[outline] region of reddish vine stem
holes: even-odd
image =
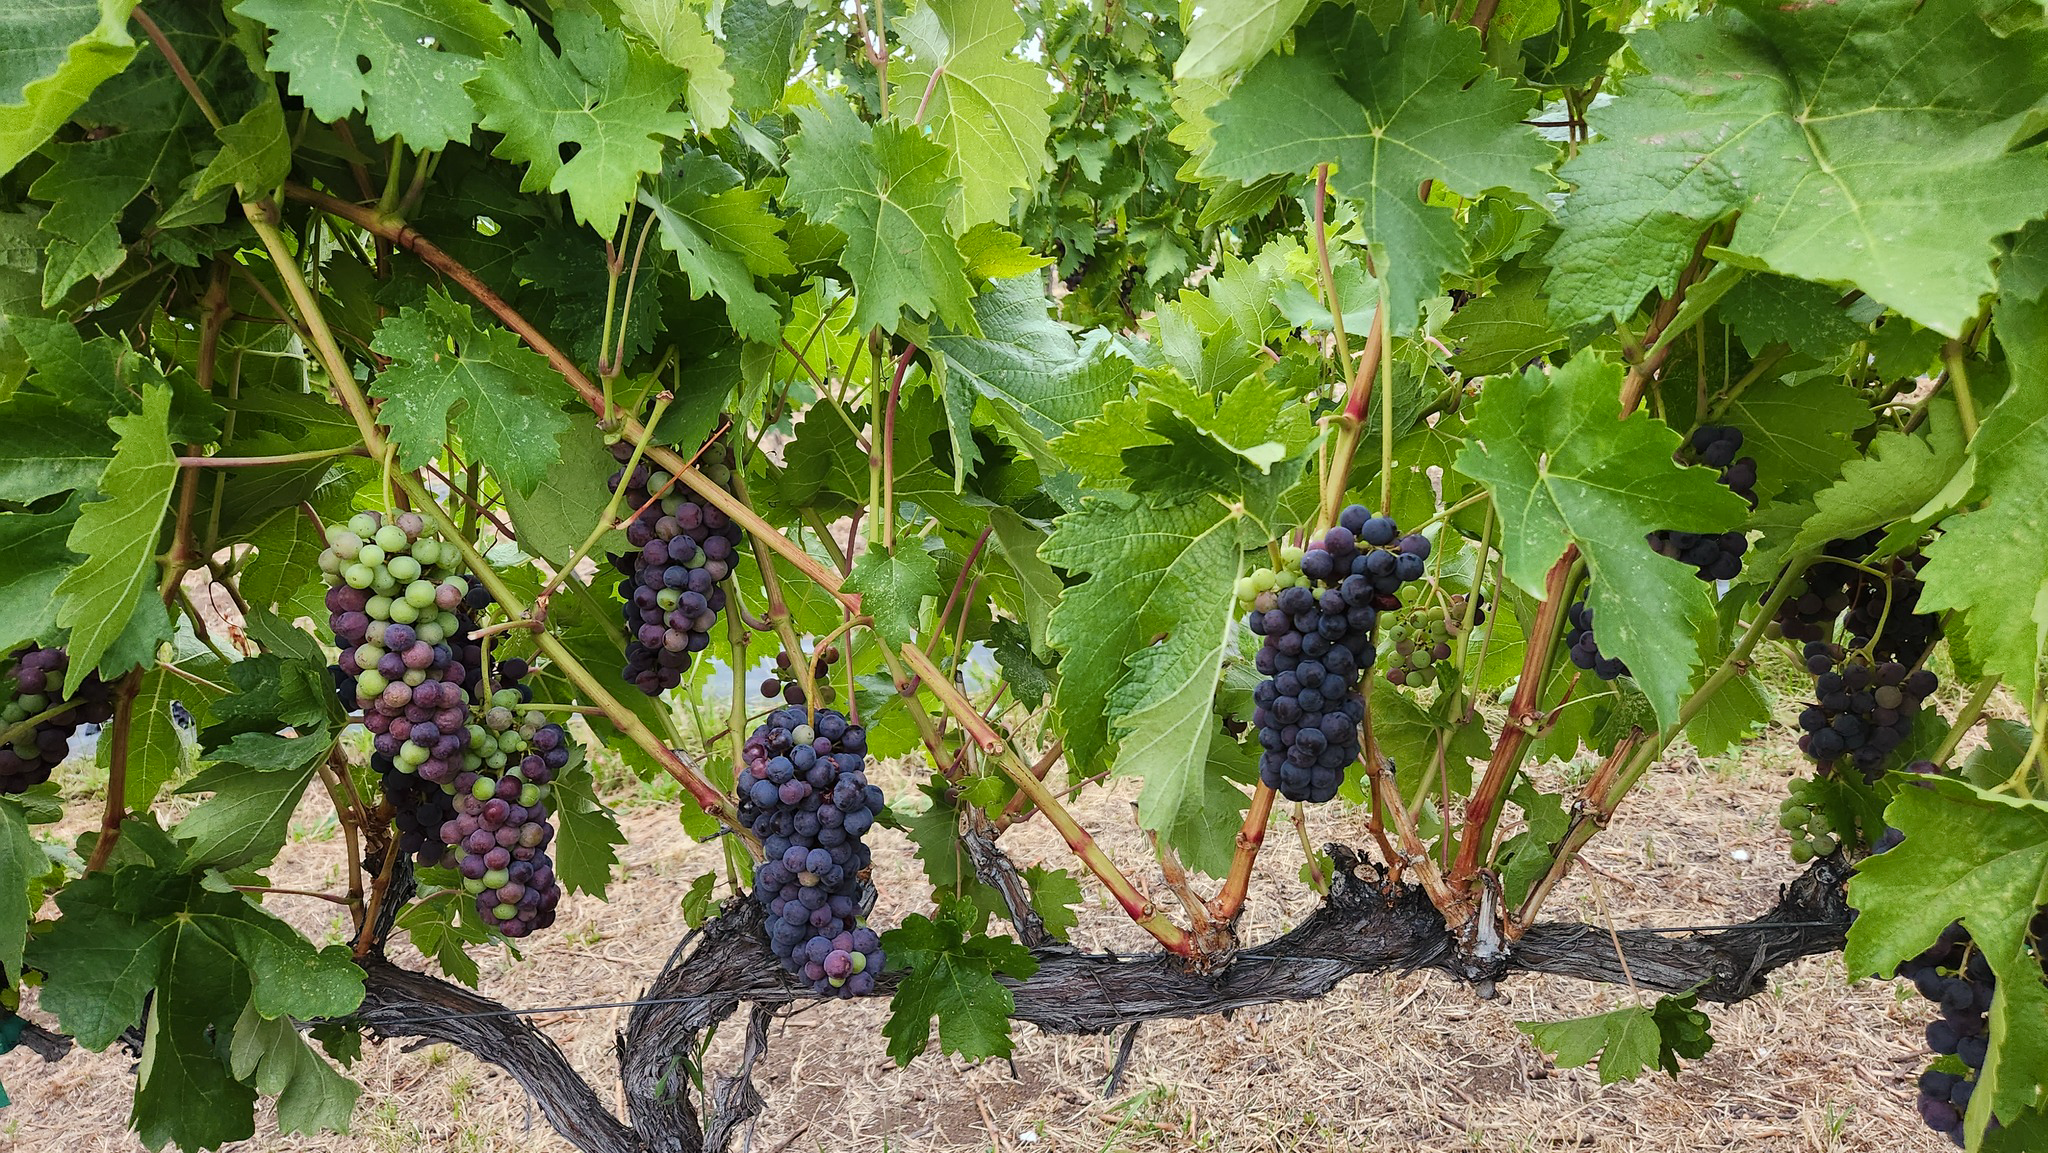
[[[106,863],[119,839],[120,827],[127,814],[125,799],[125,786],[131,740],[134,701],[140,687],[141,669],[126,674],[116,689],[115,708],[109,729],[109,773],[100,831],[86,869],[88,873],[99,871]]]
[[[1227,925],[1232,924],[1240,914],[1248,895],[1253,867],[1263,845],[1276,799],[1276,791],[1262,783],[1255,787],[1246,816],[1237,835],[1231,866],[1221,890],[1209,906],[1210,915],[1216,922]]]
[[[1375,381],[1386,344],[1385,311],[1384,307],[1377,310],[1342,412],[1332,419],[1339,427],[1318,521],[1325,525],[1335,521],[1349,483],[1349,474],[1363,434],[1365,413],[1372,397]]]
[[[977,561],[993,530],[993,524],[984,528],[963,563],[941,613],[937,619],[941,622],[948,620],[962,592],[970,572]],[[927,653],[936,642],[938,637],[936,633],[932,638],[928,638],[926,646]]]
[[[1023,818],[1027,819],[1029,814],[1025,812],[1029,797],[1020,790],[1006,804],[995,825],[996,832],[1000,833]],[[1056,738],[1030,767],[1032,774],[1042,782],[1046,779],[1052,767],[1063,753],[1063,744]]]
[[[194,543],[192,522],[196,506],[199,475],[197,468],[188,464],[192,457],[181,457],[178,462],[182,470],[172,545],[161,587],[161,596],[167,608],[172,604],[185,574],[196,562],[198,553]],[[211,395],[217,371],[219,338],[231,313],[227,287],[227,271],[224,263],[216,260],[202,302],[202,318],[195,376],[201,391]],[[188,443],[187,452],[196,456],[204,446]]]
[[[1564,878],[1581,848],[1610,821],[1621,796],[1609,796],[1620,769],[1634,754],[1646,735],[1639,727],[1618,742],[1589,779],[1574,802],[1567,830],[1554,849],[1552,862],[1545,874],[1529,892],[1520,910],[1508,921],[1506,932],[1510,940],[1517,938],[1529,928],[1535,910],[1542,906],[1553,888]]]
[[[882,537],[885,548],[893,555],[895,548],[895,502],[894,495],[896,415],[902,386],[913,357],[917,350],[915,344],[907,344],[897,358],[881,431],[881,492],[882,498],[880,516]]]
[[[1715,231],[1709,228],[1697,241],[1692,259],[1681,273],[1672,293],[1661,302],[1644,337],[1644,348],[1656,346],[1680,311],[1687,291],[1705,271],[1704,251]],[[1627,419],[1639,405],[1650,381],[1655,378],[1670,354],[1674,342],[1665,341],[1631,367],[1625,378],[1620,395],[1620,419]],[[1489,0],[1482,0],[1483,7]]]
[[[1578,557],[1577,545],[1570,545],[1547,573],[1545,595],[1527,646],[1517,688],[1485,774],[1468,799],[1459,851],[1448,878],[1453,892],[1461,899],[1468,896],[1478,869],[1481,833],[1493,818],[1527,748],[1535,727],[1541,724],[1540,695],[1543,679],[1558,632],[1558,623],[1565,610],[1569,583]]]

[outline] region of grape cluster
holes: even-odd
[[[0,730],[10,731],[57,706],[69,704],[70,708],[29,725],[0,748],[0,793],[20,793],[47,780],[54,769],[68,757],[70,737],[82,723],[105,724],[113,715],[112,690],[96,674],[89,672],[67,690],[68,657],[64,649],[29,646],[13,653],[13,667],[0,686]]]
[[[1652,551],[1695,567],[1699,579],[1709,581],[1732,580],[1739,574],[1742,558],[1748,546],[1747,536],[1737,529],[1718,534],[1702,534],[1672,530],[1657,530],[1647,535]],[[1752,509],[1756,507],[1757,463],[1753,457],[1736,458],[1743,444],[1743,433],[1734,427],[1706,425],[1695,429],[1689,441],[1693,453],[1701,463],[1719,470],[1719,482],[1744,498]]]
[[[763,840],[765,859],[755,870],[753,898],[769,913],[768,932],[773,951],[789,971],[799,974],[822,996],[863,996],[873,993],[884,959],[877,933],[866,927],[863,877],[872,858],[862,839],[885,804],[881,789],[866,780],[866,731],[829,707],[809,715],[799,706],[776,709],[743,745],[744,770],[738,779],[739,817]]]
[[[776,673],[759,682],[760,695],[770,700],[779,699],[792,706],[801,706],[807,703],[799,681],[792,676],[793,662],[788,652],[779,652],[775,659]],[[815,653],[812,664],[812,679],[817,685],[822,699],[819,703],[829,705],[837,700],[837,691],[829,682],[830,668],[841,660],[841,651],[835,647],[829,647]]]
[[[1869,581],[1863,595],[1854,598],[1843,621],[1853,647],[1866,651],[1875,660],[1917,665],[1941,636],[1940,616],[1917,611],[1924,584],[1911,574],[1911,558],[1898,558],[1893,563],[1894,576],[1887,582]]]
[[[1794,641],[1830,640],[1840,615],[1861,599],[1871,579],[1869,574],[1842,561],[1862,561],[1883,542],[1884,529],[1876,529],[1857,538],[1832,540],[1824,547],[1822,557],[1800,576],[1801,587],[1782,602],[1776,620],[1781,635]]]
[[[678,686],[696,654],[705,648],[727,596],[719,584],[731,573],[742,532],[717,507],[700,503],[669,474],[640,462],[628,476],[622,467],[607,482],[612,490],[624,483],[624,497],[636,511],[624,534],[634,551],[613,555],[610,560],[625,577],[618,586],[628,635],[622,677],[651,697]],[[730,480],[730,464],[715,456],[702,467],[706,476],[721,486]],[[633,445],[619,441],[611,450],[622,466],[632,457]]]
[[[1787,799],[1780,803],[1779,825],[1792,835],[1791,857],[1795,862],[1803,865],[1816,858],[1829,857],[1841,849],[1843,830],[1836,830],[1824,807],[1825,787],[1820,781],[1796,777],[1789,783]]]
[[[1426,538],[1413,534],[1403,536],[1390,518],[1372,515],[1363,505],[1344,508],[1337,523],[1303,552],[1299,569],[1308,582],[1258,593],[1246,622],[1251,632],[1264,638],[1254,665],[1267,678],[1254,689],[1254,720],[1262,750],[1259,764],[1262,782],[1291,800],[1321,803],[1334,797],[1348,767],[1359,755],[1358,727],[1366,710],[1357,688],[1377,658],[1372,636],[1380,611],[1398,609],[1401,584],[1421,579],[1430,547]]]
[[[1427,687],[1437,682],[1437,663],[1448,660],[1452,653],[1451,641],[1466,627],[1465,619],[1469,598],[1467,594],[1454,594],[1447,603],[1423,606],[1401,616],[1390,626],[1388,639],[1395,655],[1384,675],[1389,684],[1405,687]],[[1483,604],[1473,610],[1473,625],[1483,623],[1485,615]]]
[[[426,532],[424,517],[409,511],[390,517],[367,511],[330,530],[319,563],[328,580],[329,624],[340,653],[334,670],[345,708],[362,710],[364,726],[373,734],[372,761],[396,815],[402,849],[423,864],[439,863],[444,853],[435,832],[451,813],[445,786],[452,786],[468,743],[468,709],[482,676],[480,646],[468,639],[472,619],[465,610],[482,594],[455,572],[460,556],[455,547]]]
[[[553,923],[562,892],[546,849],[554,835],[547,805],[550,784],[571,759],[571,740],[566,731],[537,710],[523,709],[520,688],[506,687],[494,692],[477,725],[472,723],[464,767],[453,783],[453,814],[436,829],[483,918],[507,937],[519,938]]]
[[[1825,768],[1846,755],[1868,782],[1880,777],[1886,757],[1908,737],[1921,704],[1938,687],[1936,675],[1925,669],[1912,669],[1896,660],[1872,664],[1866,655],[1823,641],[1811,641],[1804,648],[1808,671],[1816,677],[1816,701],[1801,711],[1800,750]]]
[[[1909,979],[1921,996],[1939,1006],[1939,1016],[1925,1028],[1928,1047],[1938,1056],[1955,1058],[1965,1069],[1964,1074],[1931,1067],[1918,1080],[1918,1112],[1927,1126],[1964,1146],[1963,1116],[1975,1092],[1989,1046],[1989,1012],[1996,984],[1992,970],[1961,924],[1956,922],[1943,931],[1933,946],[1897,967],[1898,976]],[[2037,952],[2048,970],[2048,952],[2040,944],[2048,932],[2048,911],[2035,916],[2030,932]],[[1988,1127],[1996,1130],[2000,1122],[1993,1116]]]
[[[1586,602],[1582,601],[1568,605],[1565,638],[1571,662],[1579,669],[1593,672],[1596,677],[1605,681],[1611,681],[1630,674],[1627,665],[1618,658],[1604,656],[1598,646],[1593,627],[1593,612]]]

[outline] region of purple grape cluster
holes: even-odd
[[[1868,653],[1874,661],[1895,661],[1909,666],[1918,664],[1943,633],[1939,615],[1917,611],[1924,584],[1912,574],[1915,557],[1894,558],[1891,578],[1884,582],[1869,580],[1865,591],[1851,602],[1843,622],[1853,647]]]
[[[628,638],[622,677],[651,697],[678,686],[696,654],[705,648],[727,596],[719,584],[729,575],[742,539],[740,530],[717,507],[700,503],[672,476],[640,461],[628,476],[623,469],[634,448],[623,440],[611,448],[622,467],[607,482],[613,491],[624,484],[624,498],[636,511],[625,531],[628,543],[638,551],[615,554],[610,559],[624,577],[619,586]],[[701,470],[721,486],[730,480],[730,465],[715,454]]]
[[[1717,534],[1703,534],[1661,529],[1647,535],[1652,551],[1695,567],[1699,579],[1707,581],[1733,580],[1739,573],[1748,542],[1746,534],[1738,530]],[[1752,509],[1756,508],[1757,463],[1753,457],[1736,458],[1743,444],[1743,433],[1734,427],[1706,425],[1695,429],[1689,441],[1692,453],[1701,463],[1719,470],[1719,482],[1744,498]]]
[[[447,791],[460,771],[469,740],[468,711],[482,677],[480,647],[468,639],[476,590],[452,570],[460,558],[456,548],[425,532],[425,518],[409,511],[389,518],[369,512],[355,515],[346,526],[331,527],[319,564],[328,577],[329,623],[340,653],[334,670],[345,707],[362,710],[363,723],[373,736],[372,761],[395,813],[403,850],[422,864],[439,864],[444,854],[435,832],[452,813]]]
[[[1826,768],[1846,756],[1868,781],[1875,782],[1883,772],[1885,759],[1907,738],[1923,701],[1939,686],[1935,673],[1889,660],[1873,664],[1861,650],[1854,651],[1823,641],[1810,641],[1803,651],[1808,671],[1816,677],[1816,700],[1803,709],[1799,718],[1801,751]]]
[[[553,779],[569,764],[572,747],[568,732],[536,710],[520,709],[521,693],[517,687],[498,688],[477,724],[472,724],[464,769],[453,782],[453,815],[437,828],[439,841],[446,846],[481,917],[507,937],[520,938],[553,924],[562,892],[546,848],[554,836],[547,804]]]
[[[70,737],[82,723],[105,724],[113,715],[112,689],[95,674],[88,672],[66,691],[65,681],[69,666],[65,649],[28,646],[12,654],[12,667],[0,687],[0,731],[13,733],[6,744],[0,746],[0,793],[20,793],[47,780],[56,766],[68,757]],[[70,705],[68,709],[28,725],[30,720],[60,705]]]
[[[1579,669],[1592,672],[1599,680],[1610,681],[1630,674],[1627,665],[1618,658],[1605,656],[1599,648],[1594,634],[1593,611],[1585,601],[1578,601],[1567,607],[1567,626],[1564,637],[1571,662]]]
[[[1989,1011],[1995,990],[1995,975],[1959,921],[1945,929],[1932,947],[1898,966],[1897,975],[1911,981],[1919,995],[1939,1006],[1939,1016],[1925,1028],[1927,1044],[1936,1056],[1953,1057],[1965,1068],[1963,1074],[1931,1067],[1918,1078],[1918,1111],[1924,1122],[1960,1147],[1965,1144],[1963,1117],[1975,1092],[1989,1046]],[[2048,912],[2036,915],[2031,930],[2037,952],[2048,966],[2048,955],[2039,944],[2048,930]],[[1987,1128],[1997,1129],[2000,1122],[1993,1116]]]
[[[789,971],[799,974],[822,996],[870,995],[885,961],[878,935],[864,924],[864,876],[872,857],[862,838],[884,806],[882,790],[866,779],[866,732],[833,708],[809,714],[801,707],[777,709],[750,735],[743,748],[745,767],[738,782],[739,816],[763,841],[765,859],[755,870],[753,898],[768,912],[768,933],[773,951]]]
[[[1863,560],[1883,542],[1885,530],[1875,529],[1857,538],[1832,540],[1824,547],[1822,557],[1803,572],[1800,587],[1781,604],[1776,620],[1781,636],[1798,641],[1829,640],[1842,613],[1863,598],[1872,577],[1860,568],[1842,562]]]
[[[1381,611],[1398,609],[1401,584],[1422,579],[1430,542],[1419,534],[1402,535],[1391,518],[1373,515],[1361,504],[1344,508],[1337,524],[1303,551],[1299,570],[1309,583],[1258,592],[1245,624],[1263,640],[1254,665],[1267,678],[1254,689],[1254,720],[1262,750],[1259,764],[1262,783],[1291,800],[1319,803],[1332,799],[1359,753],[1358,727],[1366,712],[1358,687],[1377,659],[1372,635]]]

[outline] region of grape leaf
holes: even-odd
[[[811,10],[802,5],[768,0],[729,0],[724,4],[720,20],[727,68],[733,77],[732,100],[734,108],[750,113],[779,103],[792,72],[799,63]]]
[[[45,514],[13,512],[0,513],[0,651],[10,652],[27,641],[47,642],[56,639],[58,600],[55,590],[78,559],[66,543],[78,520],[84,496],[75,493],[62,507]]]
[[[136,55],[137,45],[126,29],[135,0],[24,0],[0,23],[0,174],[10,171],[67,122],[100,84],[123,71]]]
[[[85,504],[67,540],[68,547],[87,558],[70,571],[54,592],[63,601],[57,612],[57,624],[71,630],[68,645],[74,668],[95,668],[133,617],[138,595],[156,582],[158,532],[179,473],[168,431],[170,392],[165,386],[151,386],[144,392],[141,412],[115,417],[110,422],[118,436],[115,453],[97,487],[105,499]]]
[[[951,154],[951,171],[962,191],[951,212],[955,233],[989,221],[1008,222],[1016,190],[1029,190],[1049,166],[1046,145],[1051,126],[1048,109],[1053,97],[1045,69],[1017,58],[1011,53],[1027,32],[1010,0],[926,0],[892,26],[913,54],[895,87],[892,112],[901,119],[920,124]]]
[[[1507,372],[1519,372],[1533,360],[1565,344],[1567,335],[1550,325],[1547,307],[1540,293],[1542,274],[1518,267],[1504,268],[1494,290],[1467,303],[1443,327],[1443,337],[1458,347],[1451,366],[1471,377]]]
[[[466,947],[490,944],[494,935],[479,924],[470,924],[462,908],[473,903],[461,889],[445,889],[410,903],[396,918],[393,927],[405,930],[413,947],[425,957],[430,957],[450,977],[472,988],[478,987],[480,972],[475,960],[469,956]]]
[[[1187,44],[1173,64],[1176,80],[1211,80],[1225,77],[1253,64],[1282,42],[1309,7],[1309,0],[1214,0],[1196,7],[1186,25]]]
[[[1754,676],[1745,674],[1732,678],[1710,697],[1703,708],[1686,727],[1685,733],[1702,757],[1721,756],[1738,748],[1772,718],[1771,697]]]
[[[1235,625],[1231,588],[1243,568],[1245,551],[1270,541],[1278,499],[1301,474],[1309,454],[1303,451],[1264,470],[1206,432],[1215,400],[1156,386],[1144,393],[1136,410],[1153,442],[1125,451],[1140,471],[1159,480],[1142,499],[1089,497],[1060,519],[1038,553],[1043,560],[1087,579],[1067,589],[1049,618],[1048,641],[1063,654],[1054,698],[1070,764],[1095,768],[1115,744],[1114,770],[1144,781],[1137,813],[1143,827],[1164,834],[1191,867],[1220,874],[1227,866],[1242,795],[1220,778],[1211,763],[1215,724],[1211,707]],[[1282,422],[1282,436],[1295,444],[1307,441],[1307,409],[1296,405],[1284,413],[1262,412],[1265,423]],[[1263,397],[1263,382],[1253,377],[1237,391]],[[1163,473],[1178,468],[1183,480],[1168,484]]]
[[[611,34],[594,13],[570,9],[559,12],[552,31],[561,51],[558,56],[524,13],[515,13],[515,45],[490,58],[468,86],[482,114],[481,127],[503,134],[492,155],[528,165],[521,190],[568,194],[575,217],[609,238],[616,230],[643,176],[661,169],[663,140],[681,140],[689,131],[689,116],[672,108],[684,78],[679,70],[630,40]]]
[[[1253,67],[1230,95],[1212,109],[1214,150],[1201,171],[1249,183],[1271,174],[1304,174],[1325,163],[1335,163],[1331,187],[1361,202],[1359,216],[1390,294],[1393,331],[1407,333],[1417,322],[1420,300],[1437,295],[1442,275],[1464,269],[1468,259],[1453,211],[1425,203],[1417,191],[1430,180],[1470,197],[1501,188],[1540,199],[1552,184],[1544,170],[1555,150],[1522,124],[1532,97],[1484,66],[1478,32],[1410,8],[1384,37],[1362,11],[1325,6],[1301,30],[1293,56],[1270,56]]]
[[[1039,916],[1047,931],[1057,939],[1066,940],[1078,923],[1078,915],[1072,910],[1083,902],[1080,884],[1072,874],[1064,870],[1035,864],[1020,871],[1030,889],[1032,908]]]
[[[231,870],[245,865],[267,866],[285,845],[292,815],[317,769],[334,745],[331,732],[316,729],[316,733],[289,738],[259,733],[240,733],[227,746],[208,751],[213,763],[177,791],[181,794],[214,793],[186,814],[173,829],[174,836],[190,841],[189,858],[193,863]]]
[[[276,1100],[279,1132],[313,1134],[326,1130],[346,1132],[362,1087],[337,1072],[311,1049],[290,1020],[265,1019],[252,1005],[247,1006],[234,1027],[230,1051],[230,1069],[234,1076]]]
[[[1927,548],[1921,611],[1958,610],[1970,654],[2024,699],[2032,699],[2039,683],[2041,661],[2048,648],[2048,483],[2048,388],[2013,387],[1984,421],[1968,448],[1965,467],[1974,469],[1975,493],[1983,494],[1984,506],[1943,520],[1941,537]],[[2048,304],[2008,301],[1998,310],[2000,339],[2008,353],[2015,381],[2039,381],[2048,369]]]
[[[132,864],[78,878],[56,896],[62,915],[32,943],[29,962],[48,974],[40,1004],[57,1015],[65,1030],[90,1049],[103,1049],[142,1017],[148,997],[146,1037],[131,1116],[144,1143],[155,1149],[172,1141],[190,1149],[252,1135],[255,1092],[232,1077],[222,1044],[248,1009],[272,1020],[340,1015],[353,1011],[362,998],[362,975],[341,945],[318,950],[295,930],[238,894],[208,891],[200,874]],[[121,839],[124,850],[149,827],[131,820]]]
[[[888,122],[867,125],[842,98],[821,95],[816,104],[795,109],[802,132],[790,141],[785,195],[815,220],[832,225],[847,238],[838,260],[852,277],[857,294],[853,323],[861,331],[877,325],[893,332],[901,325],[903,309],[940,318],[957,329],[973,331],[972,290],[949,222],[957,210],[961,190],[946,150],[910,127]]]
[[[281,105],[275,98],[260,100],[238,121],[215,130],[224,147],[197,176],[187,192],[192,199],[201,199],[214,189],[238,185],[250,199],[265,195],[282,183],[290,169],[291,149]]]
[[[1680,442],[1677,434],[1641,411],[1618,421],[1621,369],[1588,350],[1554,372],[1488,378],[1456,467],[1489,489],[1501,520],[1507,577],[1526,592],[1541,593],[1546,572],[1569,544],[1577,544],[1591,576],[1590,595],[1602,650],[1625,661],[1664,724],[1673,722],[1699,659],[1697,638],[1714,627],[1711,612],[1692,570],[1649,551],[1644,535],[1659,528],[1718,533],[1741,523],[1747,509],[1742,499],[1718,484],[1711,469],[1678,467],[1671,459]]]
[[[679,0],[623,0],[619,5],[620,20],[627,28],[648,38],[664,60],[688,73],[686,105],[704,129],[723,129],[730,119],[734,78],[727,70],[725,52],[708,26],[706,14],[697,5]]]
[[[1857,447],[1850,435],[1870,424],[1874,419],[1866,399],[1836,378],[1819,378],[1793,384],[1781,379],[1759,380],[1729,403],[1720,420],[1743,431],[1742,455],[1756,458],[1758,479],[1755,488],[1759,499],[1804,500],[1839,475],[1844,462],[1853,458]]]
[[[1767,0],[1737,0],[1695,20],[1660,22],[1631,36],[1629,45],[1647,73],[1627,79],[1625,95],[1588,114],[1595,137],[1560,174],[1577,186],[1564,211],[1562,233],[1549,255],[1555,312],[1571,324],[1628,315],[1653,287],[1669,292],[1705,226],[1741,212],[1728,248],[1754,264],[1792,277],[1853,285],[1902,314],[1952,337],[1958,334],[1993,288],[1997,238],[2048,211],[2048,154],[2038,147],[2015,152],[2031,108],[2048,93],[2048,33],[2030,29],[2002,37],[1990,29],[1971,0],[1871,0],[1854,4],[1781,5]]]
[[[35,878],[47,868],[48,860],[30,831],[25,812],[12,798],[0,800],[0,984],[19,985],[21,977],[21,958],[27,939],[27,925],[33,913],[30,897]]]
[[[781,232],[782,221],[767,210],[768,195],[764,190],[743,188],[739,173],[714,156],[692,153],[683,155],[639,197],[660,223],[663,245],[676,255],[696,297],[710,291],[722,298],[734,329],[749,340],[773,344],[780,336],[783,321],[774,299],[756,287],[754,277],[794,273]]]
[[[378,414],[398,444],[400,464],[411,470],[434,460],[453,425],[469,455],[486,463],[502,482],[528,496],[561,458],[557,439],[571,423],[559,408],[571,398],[566,385],[542,357],[524,346],[513,332],[497,326],[477,327],[468,306],[435,289],[422,307],[406,308],[380,325],[371,347],[395,362],[375,379],[372,390],[383,401]]]
[[[1802,354],[1826,362],[1834,362],[1850,351],[1853,345],[1870,337],[1869,325],[1859,323],[1841,303],[1843,294],[1837,289],[1825,285],[1761,273],[1748,274],[1721,299],[1716,315],[1738,335],[1753,356],[1772,343],[1782,342]]]
[[[933,1017],[937,1018],[941,1051],[974,1060],[1010,1054],[1013,1046],[1009,1019],[1015,1005],[1012,994],[995,976],[999,973],[1022,981],[1037,971],[1038,963],[1028,950],[1008,938],[966,933],[962,925],[971,925],[977,913],[949,902],[942,905],[937,920],[913,912],[899,928],[883,933],[883,946],[892,967],[906,971],[892,999],[890,1017],[883,1030],[889,1042],[887,1052],[902,1067],[930,1045]]]
[[[844,583],[844,590],[861,596],[861,611],[873,619],[875,633],[892,647],[913,642],[920,622],[924,599],[946,596],[938,576],[936,560],[914,536],[899,542],[895,552],[872,548],[860,556]]]
[[[93,485],[104,472],[113,451],[113,437],[103,423],[77,419],[52,397],[19,391],[0,406],[0,500],[29,503],[48,495]]]
[[[1898,964],[1929,947],[1949,924],[1960,919],[1997,978],[1990,1016],[1992,1045],[1981,1071],[1966,1123],[1971,1138],[1978,1137],[1992,1111],[2009,1116],[2039,1106],[2048,1092],[2048,984],[2042,983],[2040,963],[2027,951],[2027,927],[2037,908],[2048,903],[2048,804],[1985,791],[1957,780],[1914,778],[1922,787],[1901,789],[1886,810],[1886,820],[1905,835],[1902,844],[1860,863],[1848,891],[1859,914],[1849,931],[1844,960],[1850,972],[1890,976]]]
[[[618,467],[594,422],[579,419],[558,437],[562,459],[541,478],[529,494],[513,488],[504,492],[506,509],[522,549],[557,566],[567,563],[597,525],[612,495],[607,480]],[[625,550],[624,533],[612,530],[600,537],[593,556]],[[615,522],[632,511],[622,500]]]
[[[378,141],[400,136],[413,151],[440,151],[452,142],[467,142],[478,108],[464,85],[478,75],[486,55],[497,47],[508,27],[500,7],[463,0],[343,0],[310,6],[291,0],[241,0],[237,13],[264,22],[273,30],[267,64],[272,71],[289,73],[288,85],[322,121],[335,121],[361,111]]]
[[[209,701],[217,695],[212,689],[160,666],[143,671],[133,704],[128,747],[126,793],[127,804],[132,810],[145,811],[153,804],[160,789],[192,768],[194,757],[190,742],[173,718],[172,703],[184,705],[197,722],[207,716]],[[96,753],[103,769],[109,766],[112,742],[102,741]],[[197,674],[203,679],[215,670],[203,666]]]
[[[596,796],[595,783],[586,760],[580,756],[557,778],[553,788],[553,804],[559,831],[553,850],[557,873],[564,888],[603,898],[613,866],[618,863],[615,847],[627,843],[614,815]]]
[[[1569,1068],[1595,1063],[1602,1085],[1636,1078],[1649,1069],[1660,1068],[1675,1079],[1680,1071],[1680,1058],[1697,1059],[1705,1055],[1713,1045],[1706,1014],[1693,1008],[1697,995],[1661,996],[1653,1006],[1634,1005],[1602,1014],[1559,1022],[1514,1022],[1517,1029],[1529,1036],[1539,1048],[1555,1053],[1557,1066]]]
[[[1069,330],[1050,318],[1043,283],[1035,276],[995,281],[973,301],[980,335],[942,331],[929,338],[927,345],[945,359],[948,382],[965,382],[994,408],[1000,426],[1038,460],[1050,462],[1049,443],[1084,420],[1098,415],[1106,403],[1125,394],[1130,376],[1129,362],[1100,355],[1106,344],[1101,338],[1078,344]]]
[[[1888,429],[1874,437],[1864,458],[1847,461],[1837,482],[1814,494],[1815,512],[1800,527],[1792,548],[1801,551],[1818,548],[1830,540],[1856,538],[1869,530],[1913,517],[1938,494],[1963,465],[1965,445],[1956,408],[1946,397],[1935,397],[1928,406],[1928,419],[1920,435]]]

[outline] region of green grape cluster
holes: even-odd
[[[1401,687],[1422,688],[1436,684],[1439,676],[1438,663],[1448,660],[1452,654],[1452,642],[1464,628],[1468,599],[1467,594],[1454,594],[1448,602],[1417,607],[1395,619],[1388,629],[1393,655],[1384,674],[1389,683]],[[1484,619],[1482,609],[1473,615],[1475,623]]]
[[[1825,787],[1814,779],[1800,778],[1790,782],[1786,799],[1780,803],[1780,825],[1792,835],[1791,857],[1795,862],[1803,865],[1818,857],[1827,857],[1839,851],[1843,844],[1841,832],[1835,829],[1824,808]]]
[[[1257,569],[1236,581],[1234,591],[1239,613],[1251,611],[1260,594],[1296,586],[1308,586],[1309,580],[1299,569],[1305,550],[1287,544],[1279,549],[1281,565],[1278,569],[1267,567]]]

